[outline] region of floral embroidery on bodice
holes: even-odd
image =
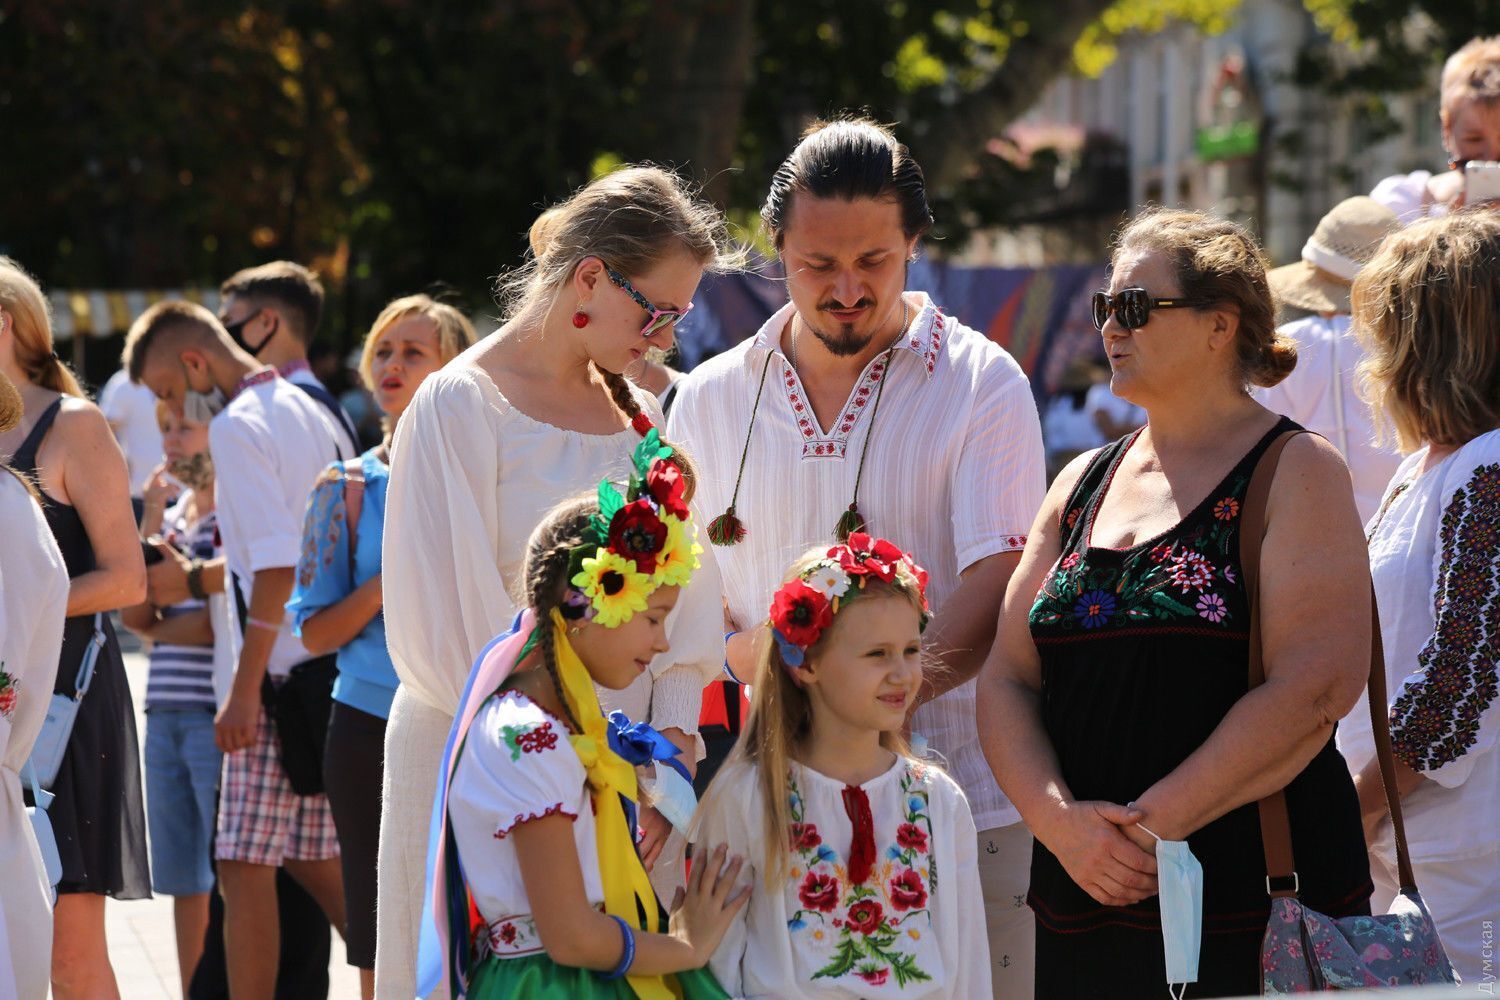
[[[810,974],[812,979],[844,980],[845,987],[859,993],[861,986],[882,986],[894,977],[897,987],[933,979],[925,968],[932,927],[930,900],[938,887],[938,873],[931,853],[932,827],[924,767],[909,763],[900,779],[904,819],[894,831],[875,831],[890,839],[863,883],[852,884],[850,865],[839,850],[824,840],[816,825],[806,820],[804,800],[794,775],[789,776],[791,823],[788,835],[793,856],[785,890],[792,915],[786,925],[794,935],[811,944],[820,966]]]
[[[819,425],[799,377],[787,359],[783,356],[781,381],[788,403],[792,410],[803,442],[802,459],[844,458],[847,454],[850,435],[864,413],[871,408],[893,357],[892,351],[882,351],[869,362],[829,431],[825,433]],[[945,319],[940,310],[932,308],[930,321],[925,322],[928,310],[919,313],[899,346],[908,349],[918,356],[931,375],[935,370],[942,342]]]
[[[1126,629],[1139,634],[1166,632],[1236,637],[1246,635],[1249,614],[1239,568],[1239,516],[1252,469],[1243,461],[1195,508],[1172,529],[1123,550],[1090,546],[1092,524],[1132,438],[1102,451],[1074,487],[1061,521],[1063,550],[1045,578],[1029,616],[1037,643],[1071,641]]]

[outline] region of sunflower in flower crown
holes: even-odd
[[[663,586],[684,586],[698,567],[701,551],[688,510],[681,467],[671,460],[673,449],[661,442],[657,429],[650,429],[633,453],[631,477],[625,494],[606,478],[599,486],[599,513],[591,518],[583,543],[573,550],[569,577],[572,588],[560,611],[569,620],[589,620],[609,628],[618,627],[646,608],[652,592]]]

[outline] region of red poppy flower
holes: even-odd
[[[873,575],[885,582],[891,582],[896,576],[896,564],[905,556],[901,549],[885,539],[876,539],[862,532],[855,532],[850,535],[846,544],[828,550],[828,557],[837,558],[842,568],[853,575]]]
[[[659,460],[652,465],[647,475],[646,487],[650,496],[664,513],[686,520],[689,516],[689,510],[684,498],[686,485],[680,469],[676,464],[668,461]]]
[[[831,605],[825,596],[799,579],[786,584],[776,593],[771,610],[770,618],[773,625],[790,644],[806,648],[816,643],[822,632],[832,623],[833,615]]]
[[[873,986],[883,986],[889,979],[890,970],[885,968],[878,968],[876,969],[869,969],[857,970],[856,975],[864,981]]]
[[[799,888],[799,900],[804,908],[830,913],[837,905],[839,893],[839,884],[831,875],[808,872]]]
[[[793,850],[803,850],[815,848],[821,844],[821,838],[814,824],[794,822],[790,824],[790,845]]]
[[[926,852],[928,844],[928,837],[926,831],[921,827],[912,823],[903,823],[898,827],[896,837],[898,845],[904,848]]]
[[[849,908],[845,925],[850,929],[862,934],[868,935],[880,930],[884,917],[883,907],[877,900],[867,899],[858,902]]]
[[[608,539],[609,550],[626,559],[634,561],[639,572],[648,576],[655,571],[657,557],[666,542],[668,530],[648,500],[638,500],[625,506],[615,514],[611,522]]]
[[[925,886],[917,872],[907,869],[891,879],[888,885],[892,903],[899,910],[920,909],[926,905],[928,893]]]
[[[499,936],[503,943],[507,945],[513,944],[517,937],[517,932],[515,926],[508,922],[501,926],[499,932]]]

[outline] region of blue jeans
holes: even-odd
[[[204,707],[182,708],[155,708],[147,710],[145,750],[146,801],[153,891],[166,895],[183,896],[210,892],[214,879],[210,854],[215,815],[215,803],[222,756],[215,743],[213,710]]]

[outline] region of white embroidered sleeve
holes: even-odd
[[[769,902],[768,894],[778,893],[780,888],[764,885],[757,857],[751,853],[751,836],[758,837],[763,827],[762,817],[758,813],[760,799],[756,785],[756,771],[752,767],[730,764],[715,777],[712,792],[700,810],[694,843],[713,851],[719,843],[727,844],[727,857],[738,855],[745,859],[739,877],[739,886],[751,885],[751,901],[741,909],[710,960],[709,968],[723,989],[732,997],[741,996],[744,990],[743,962],[747,946],[748,922],[751,909],[759,903],[764,908]]]
[[[1432,596],[1435,620],[1434,632],[1420,650],[1415,668],[1392,694],[1391,733],[1395,756],[1445,787],[1457,787],[1467,779],[1480,755],[1493,752],[1500,737],[1500,660],[1494,652],[1500,643],[1500,522],[1500,461],[1466,467],[1444,490]]]
[[[1039,417],[1027,380],[1009,365],[995,362],[986,369],[979,384],[952,485],[953,507],[951,513],[954,545],[960,572],[987,556],[1024,549],[1028,530],[1045,494],[1045,464]]]
[[[503,840],[520,824],[558,814],[574,820],[585,778],[583,768],[569,743],[566,728],[529,703],[509,698],[492,700],[482,708],[469,733],[449,790],[448,807],[454,822],[484,828],[494,839]]]
[[[942,805],[935,811],[942,820],[939,836],[949,847],[949,862],[941,877],[935,929],[937,934],[944,968],[952,971],[952,988],[946,994],[953,997],[986,997],[991,995],[991,971],[986,923],[977,858],[977,831],[966,799],[956,784],[944,775],[934,781],[934,798],[941,798]]]

